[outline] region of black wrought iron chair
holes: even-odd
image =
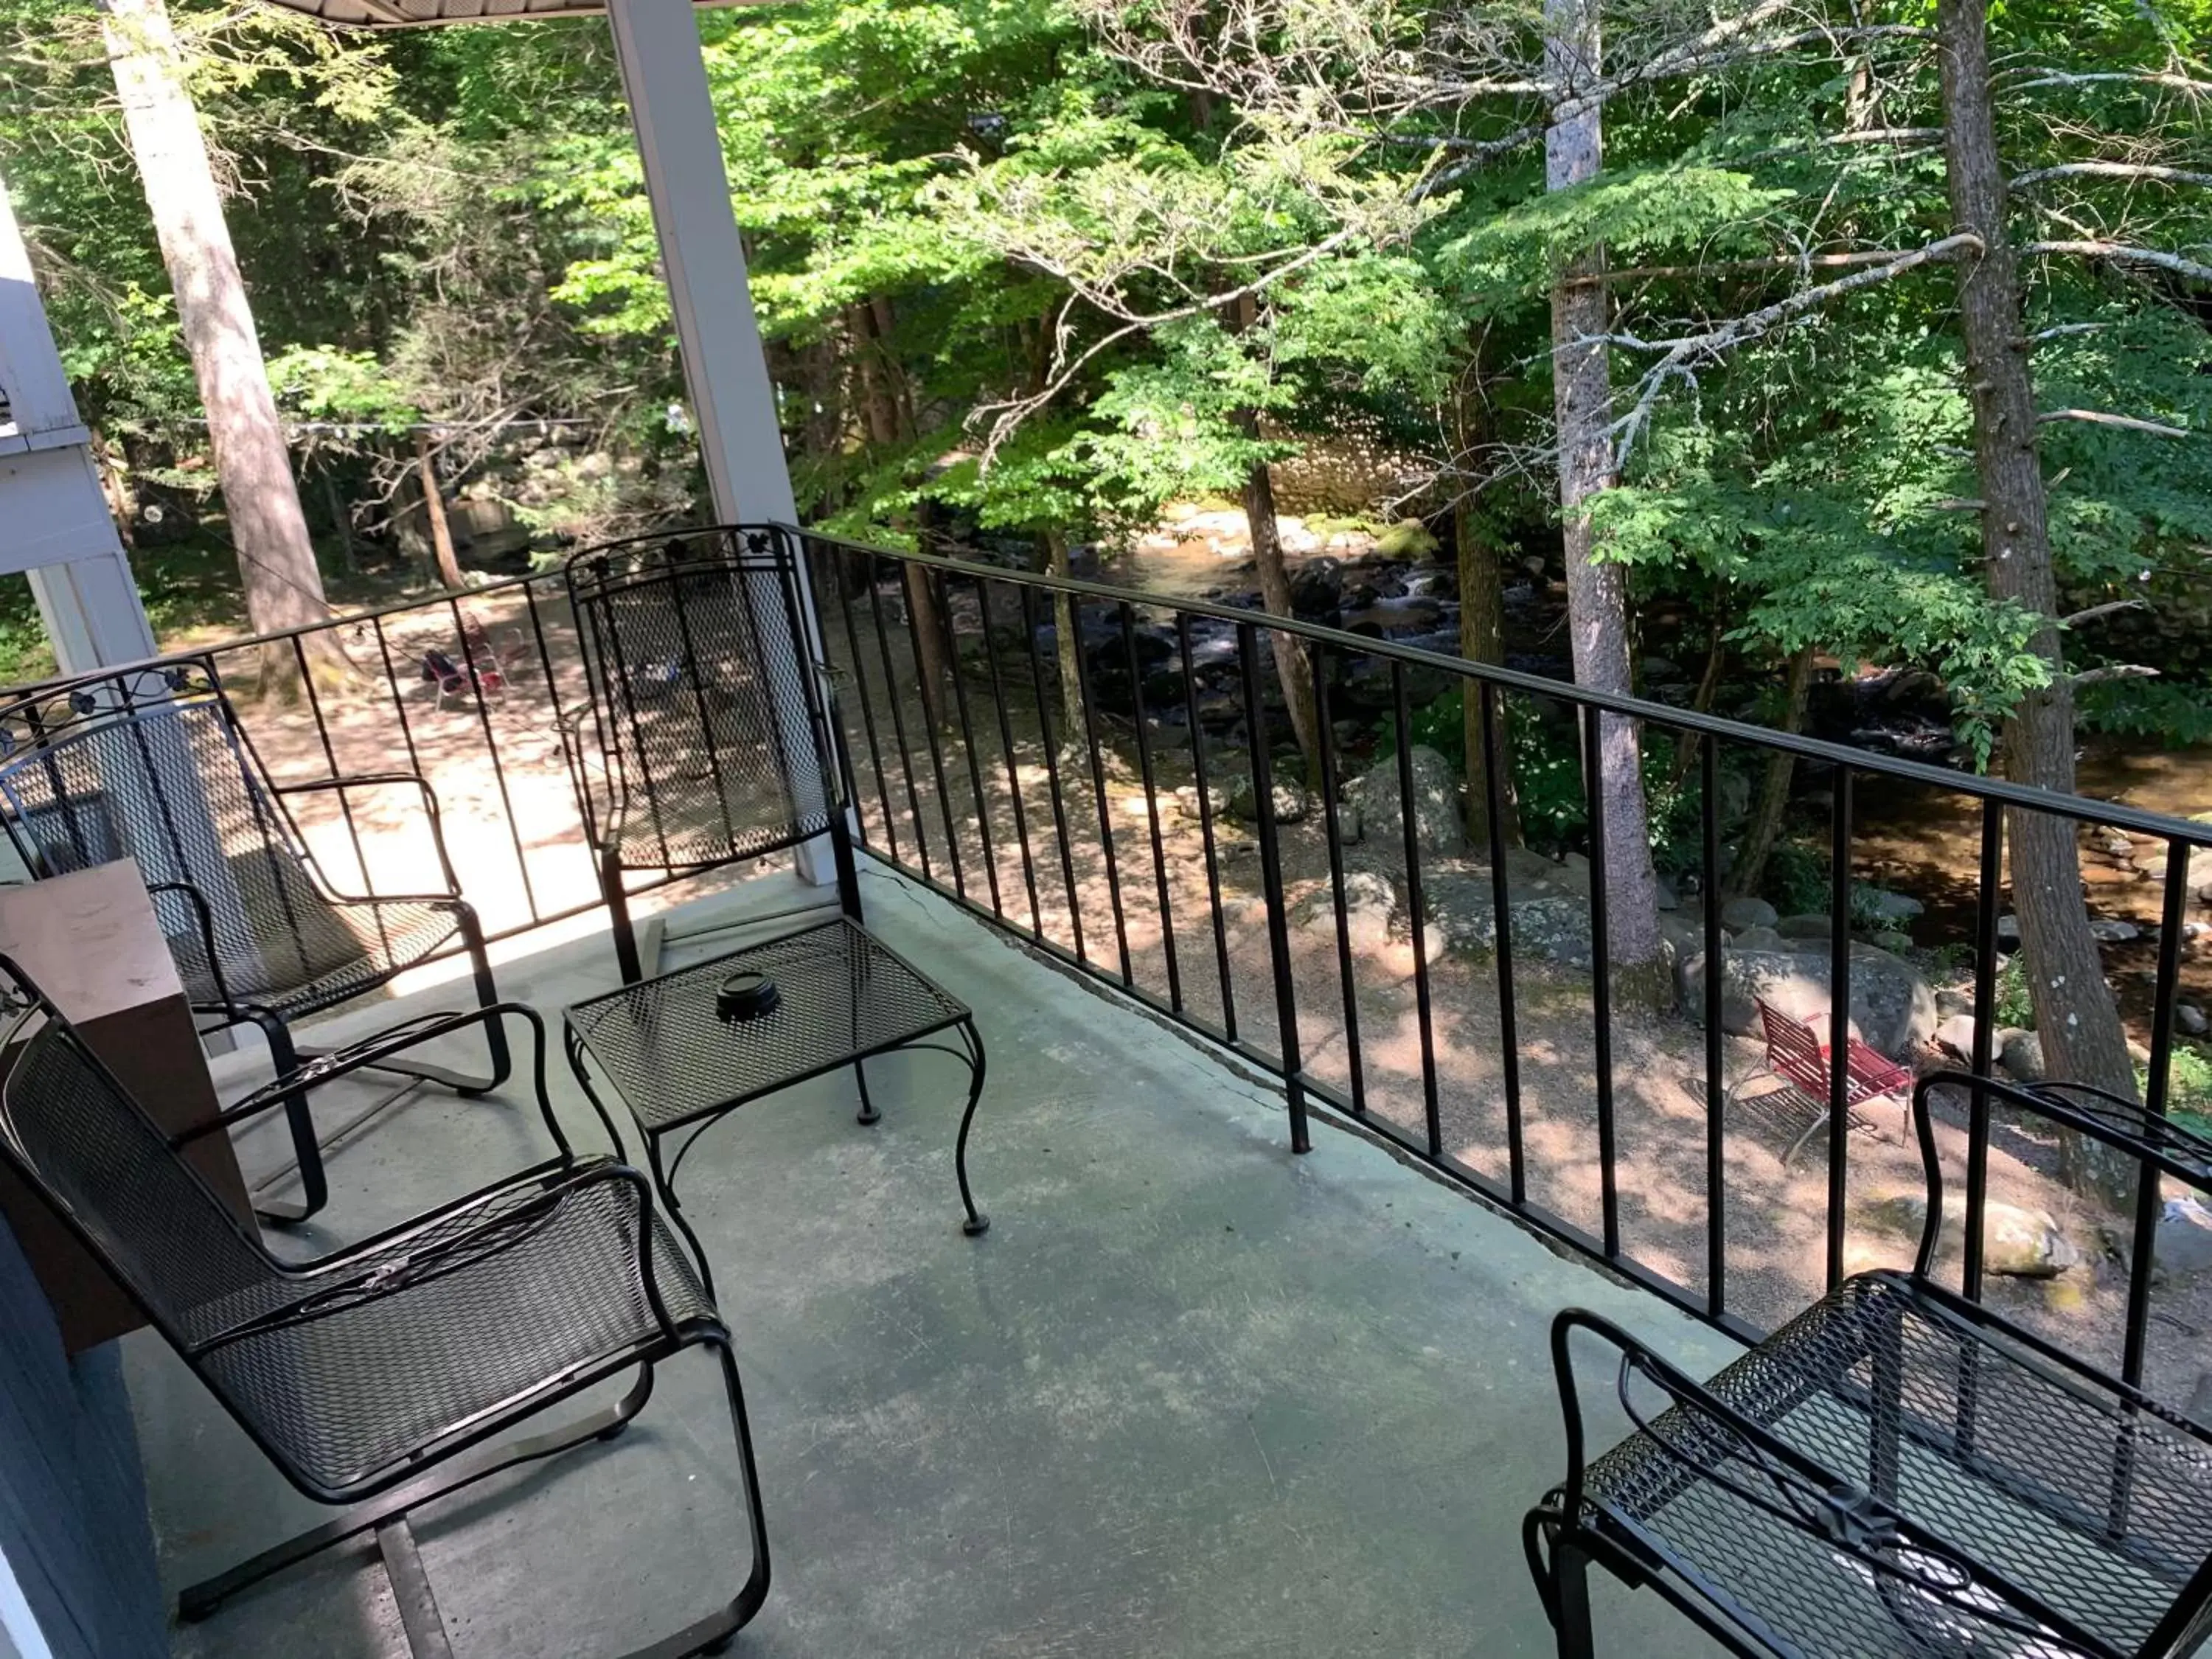
[[[623,542],[576,554],[566,567],[590,695],[564,727],[581,811],[598,868],[624,983],[639,981],[647,970],[630,917],[625,879],[632,872],[687,878],[826,836],[835,861],[836,907],[859,921],[860,908],[845,807],[849,793],[832,732],[827,672],[811,655],[796,555],[785,532],[771,527],[719,527]],[[746,926],[834,908],[823,902],[749,918]]]
[[[720,1365],[744,1487],[751,1550],[749,1575],[728,1604],[640,1653],[661,1659],[717,1650],[758,1609],[769,1586],[769,1555],[747,1421],[726,1328],[702,1289],[700,1273],[657,1215],[649,1182],[614,1158],[577,1158],[546,1098],[543,1021],[521,1004],[430,1016],[317,1061],[235,1109],[272,1109],[284,1098],[465,1027],[521,1018],[532,1030],[537,1101],[556,1150],[550,1159],[361,1243],[305,1263],[277,1261],[14,964],[0,959],[0,998],[12,1012],[0,1045],[0,1158],[34,1189],[137,1301],[152,1323],[293,1486],[318,1502],[348,1507],[329,1522],[182,1593],[180,1615],[204,1619],[240,1590],[345,1540],[374,1531],[410,1644],[421,1656],[450,1652],[409,1526],[409,1513],[501,1469],[621,1432],[648,1400],[656,1366],[689,1347],[712,1347]],[[574,1395],[634,1370],[636,1381],[617,1403],[529,1438],[493,1439]]]
[[[189,657],[47,684],[0,706],[0,825],[33,878],[124,858],[139,866],[194,1009],[221,1024],[252,1023],[264,1033],[278,1076],[295,1071],[303,1054],[290,1035],[291,1023],[375,989],[458,941],[469,955],[481,1004],[497,1000],[480,925],[459,890],[444,842],[434,793],[418,775],[398,771],[277,784],[263,768],[210,659]],[[299,832],[289,803],[298,797],[397,787],[419,798],[437,866],[426,891],[407,895],[350,896],[329,881]],[[327,1200],[327,1185],[313,1125],[303,1097],[286,1102],[302,1194],[301,1204],[264,1203],[264,1218],[289,1223],[315,1213]],[[392,1067],[473,1096],[499,1086],[510,1070],[504,1036],[494,1021],[486,1030],[491,1074],[478,1078],[412,1062]]]
[[[1946,1072],[1921,1080],[1912,1106],[1929,1188],[1928,1218],[1912,1271],[1859,1273],[1703,1385],[1608,1322],[1579,1309],[1559,1315],[1552,1339],[1569,1441],[1567,1480],[1528,1514],[1524,1530],[1529,1565],[1565,1659],[1594,1652],[1585,1569],[1595,1561],[1632,1586],[1650,1586],[1734,1654],[1767,1656],[2008,1656],[2012,1659],[2160,1659],[2194,1653],[2212,1631],[2212,1431],[1931,1279],[1944,1210],[1929,1095],[1939,1085],[1973,1089],[2138,1158],[2145,1170],[2212,1193],[2212,1144],[2120,1098],[2073,1084],[2021,1088]],[[1579,1331],[1619,1352],[1614,1388],[1637,1429],[1602,1456],[1588,1460],[1571,1348]]]

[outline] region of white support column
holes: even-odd
[[[27,574],[62,672],[72,673],[152,656],[157,649],[90,454],[90,435],[79,420],[3,184],[0,184],[0,521],[8,526],[0,542],[0,574]]]
[[[719,520],[793,524],[796,514],[762,340],[749,291],[743,248],[730,202],[726,175],[691,0],[610,0],[609,16],[625,94],[630,107],[690,398]]]
[[[775,398],[751,297],[700,43],[694,0],[609,0],[608,10],[616,55],[635,133],[678,341],[684,372],[718,521],[796,525],[797,514],[778,422]],[[836,878],[826,836],[800,847],[796,863],[802,880],[828,885]],[[812,748],[802,706],[782,710],[788,738],[799,753]],[[804,626],[818,640],[804,564],[799,571]],[[812,641],[789,641],[794,671],[806,672]]]

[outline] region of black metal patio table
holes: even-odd
[[[847,1066],[854,1066],[860,1093],[859,1122],[872,1125],[880,1115],[870,1099],[864,1062],[894,1050],[941,1052],[966,1063],[971,1078],[956,1144],[956,1171],[969,1237],[981,1236],[990,1224],[973,1202],[965,1167],[966,1144],[986,1075],[985,1050],[969,1007],[848,918],[831,921],[574,1004],[565,1013],[566,1047],[574,1073],[596,1106],[601,1103],[587,1060],[611,1082],[644,1137],[652,1172],[669,1214],[706,1260],[678,1202],[673,1182],[684,1158],[709,1127],[741,1106]],[[761,978],[775,988],[772,994],[759,994]],[[928,1040],[948,1033],[958,1044]]]

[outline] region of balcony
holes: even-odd
[[[929,1054],[872,1065],[881,1123],[857,1127],[846,1078],[740,1109],[685,1164],[683,1196],[714,1264],[749,1391],[774,1553],[775,1589],[734,1650],[763,1655],[1547,1654],[1551,1638],[1520,1558],[1521,1512],[1559,1474],[1563,1449],[1546,1344],[1550,1314],[1576,1302],[1620,1317],[1701,1374],[1734,1352],[1728,1339],[1559,1251],[1360,1134],[1318,1125],[1310,1156],[1287,1151],[1281,1091],[1010,943],[917,886],[878,868],[862,878],[869,924],[975,1008],[991,1062],[969,1164],[991,1233],[963,1237],[951,1156],[963,1079]],[[676,1363],[635,1431],[416,1516],[420,1548],[458,1655],[611,1651],[668,1629],[743,1577],[744,1532],[734,1494],[691,1474],[726,1467],[719,1389],[707,1365]],[[166,1580],[173,1590],[323,1518],[277,1477],[164,1346],[142,1333],[125,1355]],[[349,1234],[407,1214],[531,1156],[533,1113],[513,1089],[486,1103],[425,1090],[382,1110],[333,1152],[331,1221]],[[179,1656],[383,1657],[406,1651],[374,1543],[365,1538],[176,1631]],[[550,1010],[611,986],[614,961],[603,932],[502,963],[502,989]],[[1711,1651],[1658,1603],[1612,1595],[1600,1611],[1624,1650],[1658,1656]],[[787,875],[696,901],[670,918],[680,928],[792,901]],[[331,1027],[364,1031],[410,1010],[466,1003],[460,983],[355,1011]],[[556,1101],[585,1146],[596,1123],[556,1055]],[[275,1135],[241,1142],[248,1165],[283,1162]],[[708,939],[671,949],[671,964],[729,945]]]
[[[1413,645],[804,537],[869,924],[974,1008],[991,1063],[968,1166],[992,1231],[962,1237],[952,1153],[963,1079],[928,1054],[871,1062],[880,1124],[860,1127],[842,1078],[743,1108],[684,1164],[684,1206],[714,1272],[751,1401],[776,1579],[741,1651],[805,1653],[1547,1653],[1552,1638],[1521,1560],[1519,1518],[1564,1465],[1548,1321],[1571,1304],[1618,1318],[1700,1376],[1849,1273],[1909,1259],[1920,1166],[1892,1110],[1834,1113],[1804,1142],[1826,1087],[1781,1091],[1735,1006],[1742,961],[1906,1061],[1932,1067],[1933,974],[1976,1028],[1962,1061],[1993,1071],[2008,824],[2029,813],[2136,838],[2143,867],[2095,890],[2099,908],[2152,919],[2154,967],[2112,965],[2155,1080],[2176,1057],[2175,1008],[2205,975],[2193,910],[2212,830],[1469,667]],[[575,637],[557,576],[392,607],[340,625],[362,678],[242,716],[271,771],[300,781],[407,763],[436,788],[462,890],[484,918],[503,994],[551,1012],[613,987],[616,966],[557,726],[583,694]],[[676,1364],[635,1434],[487,1484],[417,1517],[422,1556],[458,1653],[615,1651],[702,1612],[746,1571],[734,1492],[713,1478],[722,1432],[714,1380]],[[2188,1402],[2208,1367],[2206,1279],[2148,1272],[2148,1234],[2059,1181],[2056,1144],[1958,1094],[1938,1099],[1934,1135],[1965,1196],[1950,1282],[2160,1398]],[[1665,931],[1683,994],[1679,1011],[1632,1010],[1611,984],[1605,843],[1563,859],[1461,831],[1454,787],[1414,747],[1453,693],[1496,731],[1524,716],[1564,726],[1589,764],[1610,717],[1626,713],[1673,743],[1677,777],[1697,784]],[[127,1363],[167,1582],[189,1583],[317,1521],[161,1346],[139,1337]],[[361,1117],[331,1148],[335,1200],[299,1248],[357,1237],[524,1163],[538,1151],[523,1091],[479,1103],[351,1085]],[[1784,753],[1824,772],[1822,932],[1789,934],[1722,916],[1720,780]],[[175,1636],[182,1655],[400,1652],[399,1612],[367,1540],[270,1582]],[[362,890],[413,891],[431,849],[404,822],[329,793],[299,828],[327,866]],[[728,948],[697,929],[787,907],[793,879],[781,870],[636,884],[640,915],[668,902],[666,966]],[[1920,879],[1910,813],[1977,852],[1984,878],[1899,944],[1869,945],[1862,889]],[[1662,1655],[1710,1651],[1681,1620],[1597,1581],[1601,1650]],[[1322,717],[1319,791],[1297,788],[1271,635],[1299,641]],[[470,996],[452,960],[313,1030],[325,1042]],[[550,1084],[580,1145],[596,1144],[595,1119],[557,1056]],[[240,1148],[281,1198],[288,1152],[270,1127]],[[250,641],[214,653],[234,680],[264,653]],[[452,684],[417,672],[433,648],[465,662]],[[235,1088],[261,1075],[252,1053],[222,1063]],[[1385,811],[1394,789],[1443,811]]]

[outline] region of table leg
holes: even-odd
[[[962,1021],[957,1028],[964,1047],[969,1050],[971,1082],[956,1143],[956,1170],[961,1197],[968,1215],[962,1224],[963,1232],[972,1238],[988,1231],[989,1218],[978,1211],[972,1198],[966,1167],[966,1151],[971,1124],[982,1092],[986,1074],[987,1062],[982,1042],[971,1019]]]
[[[672,1170],[664,1169],[660,1135],[648,1132],[645,1136],[651,1174],[664,1211],[690,1245],[694,1264],[710,1302],[719,1305],[706,1250],[684,1215],[672,1184]]]

